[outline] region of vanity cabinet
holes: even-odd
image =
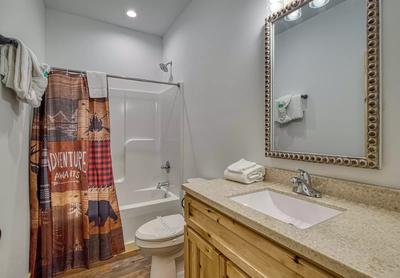
[[[283,247],[220,212],[211,206],[203,203],[187,193],[185,200],[185,278],[232,278],[265,277],[339,277],[338,275]]]
[[[220,265],[220,261],[223,261],[220,255],[216,249],[204,240],[195,232],[191,228],[185,227],[185,260],[188,265],[185,270],[186,277],[217,277],[219,271]]]

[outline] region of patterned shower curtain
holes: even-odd
[[[105,260],[125,250],[120,216],[113,177],[110,147],[110,124],[108,99],[89,99],[86,76],[77,75],[67,75],[61,71],[49,74],[49,84],[40,108],[34,109],[30,149],[30,200],[31,220],[30,269],[32,277],[52,277],[71,268],[89,267],[90,264],[99,260]]]

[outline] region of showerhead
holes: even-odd
[[[169,65],[172,66],[172,61],[171,61],[167,63],[161,63],[159,64],[160,68],[162,71],[167,72],[169,71],[168,67]]]

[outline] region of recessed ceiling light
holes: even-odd
[[[126,13],[128,17],[135,18],[137,15],[135,11],[130,9],[129,11],[128,9]]]

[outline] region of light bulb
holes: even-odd
[[[128,17],[135,18],[137,15],[135,11],[133,10],[128,10],[126,13]]]
[[[313,1],[309,3],[309,7],[312,8],[319,8],[323,7],[328,4],[330,0],[313,0]]]
[[[286,16],[285,17],[284,19],[287,21],[294,21],[298,19],[302,16],[302,11],[300,7],[299,9],[295,10]]]
[[[283,5],[283,0],[269,0],[269,10],[270,10],[272,14],[273,13],[277,12],[283,8],[284,4]]]
[[[278,2],[272,2],[270,5],[270,11],[273,13],[277,12],[283,8],[283,3],[276,1]]]

